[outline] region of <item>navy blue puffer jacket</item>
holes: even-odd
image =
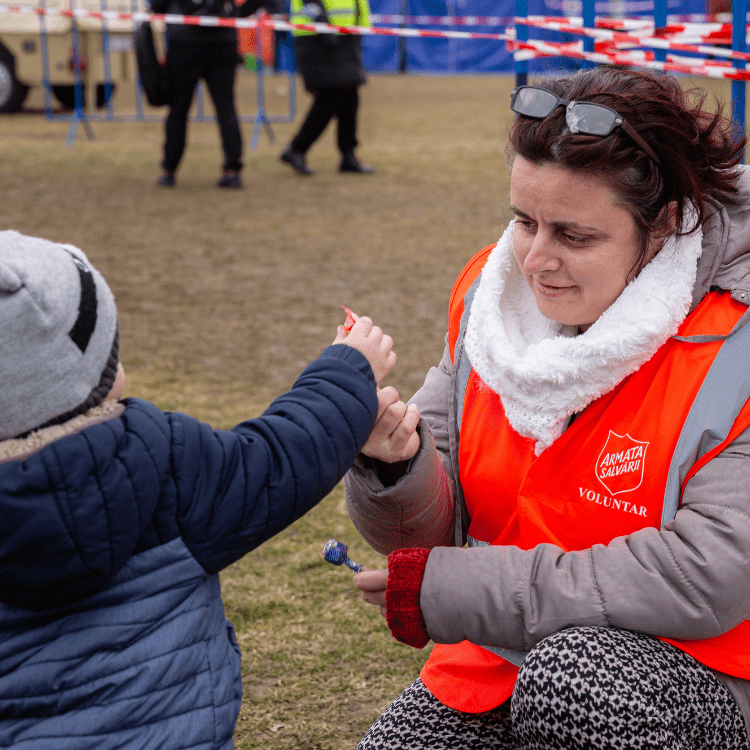
[[[0,461],[0,746],[31,750],[106,750],[120,748],[171,750],[230,748],[241,696],[239,651],[221,601],[218,572],[299,518],[330,492],[351,464],[372,430],[377,412],[376,388],[367,359],[349,346],[331,346],[303,372],[291,391],[277,399],[261,417],[244,422],[229,431],[216,431],[183,414],[165,413],[146,401],[127,399],[111,418],[61,438],[30,454]]]

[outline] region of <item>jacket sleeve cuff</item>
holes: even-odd
[[[393,636],[399,641],[416,648],[423,648],[430,640],[420,606],[420,593],[426,565],[430,550],[419,548],[394,550],[388,557],[388,575],[386,593],[386,619]]]
[[[319,359],[332,358],[338,359],[346,362],[351,366],[358,370],[369,379],[372,383],[376,385],[375,377],[369,362],[363,354],[353,347],[343,344],[334,344],[329,346],[320,354]]]

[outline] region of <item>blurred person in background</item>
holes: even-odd
[[[354,152],[357,145],[357,122],[359,103],[358,88],[366,82],[362,61],[362,49],[361,36],[357,34],[343,34],[317,33],[303,29],[293,29],[297,66],[307,90],[313,97],[313,102],[299,131],[279,157],[301,175],[313,175],[305,157],[307,152],[322,134],[332,119],[337,119],[337,143],[341,156],[339,171],[364,174],[372,173],[373,169],[359,161]],[[323,23],[344,26],[370,26],[368,0],[311,0],[305,4],[300,0],[291,0],[291,23]]]
[[[239,61],[237,32],[235,28],[184,24],[168,24],[167,64],[173,96],[165,123],[165,139],[161,174],[156,182],[160,187],[175,187],[175,175],[186,146],[187,122],[196,87],[200,79],[204,79],[215,108],[224,157],[222,174],[216,185],[220,188],[243,188],[241,179],[243,142],[235,104],[235,78]],[[251,15],[261,8],[275,8],[274,0],[247,0],[239,6],[231,0],[151,0],[152,12],[191,16],[210,16],[223,18],[244,17]]]

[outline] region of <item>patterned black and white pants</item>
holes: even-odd
[[[466,714],[444,706],[431,695],[420,679],[411,685],[379,717],[362,740],[357,750],[670,750],[750,750],[750,744],[741,712],[726,686],[709,670],[685,653],[657,639],[632,632],[596,627],[580,627],[563,630],[542,641],[530,652],[521,668],[512,699],[487,713]]]

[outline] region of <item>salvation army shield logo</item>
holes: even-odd
[[[611,496],[637,489],[643,481],[645,457],[649,443],[635,440],[627,434],[619,435],[610,430],[606,443],[598,458],[595,469],[597,477]]]

